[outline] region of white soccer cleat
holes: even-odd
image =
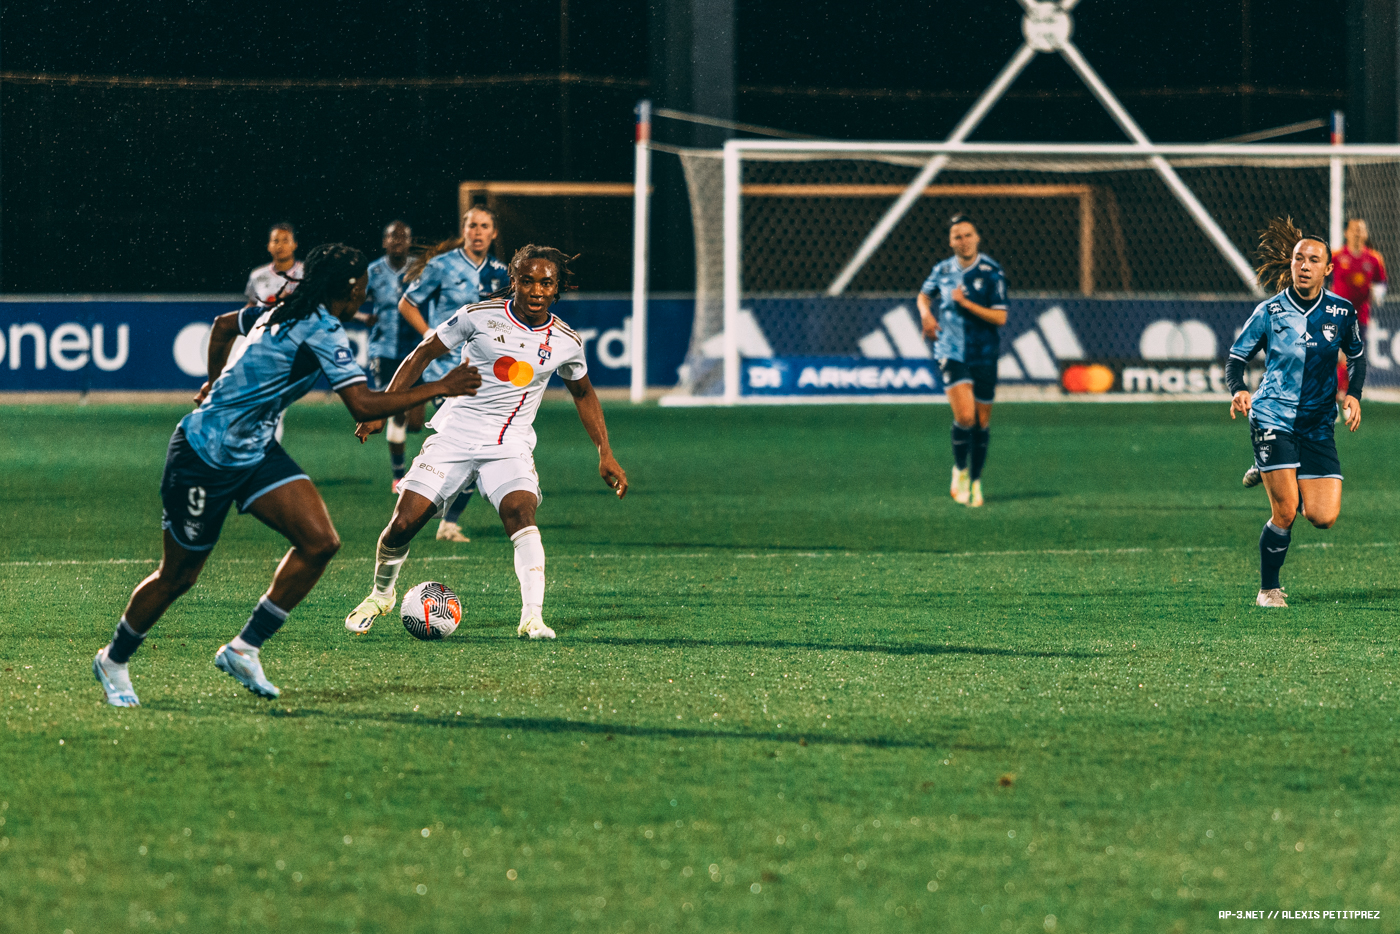
[[[440,523],[436,533],[436,540],[460,543],[469,543],[470,539],[464,535],[459,524],[455,522],[450,522],[443,519]]]
[[[523,616],[517,630],[517,635],[523,638],[527,637],[532,640],[547,639],[556,639],[556,633],[543,622],[541,615],[536,611]]]
[[[345,628],[352,633],[362,634],[370,629],[377,618],[392,611],[397,601],[396,592],[392,590],[386,595],[377,595],[372,593],[353,610],[345,618]]]
[[[1275,588],[1273,589],[1261,589],[1256,598],[1256,603],[1259,607],[1272,608],[1286,608],[1288,605],[1284,599],[1286,595],[1282,588]]]
[[[965,505],[969,503],[970,493],[970,469],[960,469],[954,466],[952,472],[952,477],[950,485],[950,495],[957,503]]]
[[[980,479],[971,482],[969,496],[966,504],[970,507],[980,507],[984,505],[984,501]]]
[[[1242,479],[1242,485],[1246,488],[1252,488],[1262,483],[1262,473],[1257,465],[1252,465],[1246,472]]]
[[[216,667],[232,676],[254,694],[266,698],[277,698],[281,691],[267,679],[260,663],[259,654],[240,651],[227,644],[218,649],[215,659]]]
[[[131,681],[127,665],[110,662],[107,657],[107,646],[95,655],[92,668],[94,675],[105,691],[107,701],[110,705],[118,707],[136,707],[140,704]]]

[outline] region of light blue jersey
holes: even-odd
[[[1331,436],[1336,415],[1337,357],[1339,349],[1350,359],[1360,358],[1365,349],[1353,304],[1326,289],[1309,304],[1290,288],[1258,304],[1229,352],[1232,358],[1247,362],[1261,350],[1265,352],[1265,374],[1252,398],[1251,423],[1258,428],[1268,428],[1308,436]]]
[[[999,355],[999,335],[997,327],[966,311],[953,300],[952,293],[960,286],[969,301],[982,306],[997,309],[1006,309],[1006,283],[1000,264],[980,252],[971,266],[964,268],[955,255],[944,260],[934,267],[920,290],[933,301],[938,318],[939,329],[934,348],[934,356],[940,360],[955,360],[970,365],[996,365]]]
[[[402,275],[407,269],[407,261],[403,268],[396,270],[389,264],[387,256],[383,256],[368,265],[367,302],[370,312],[376,316],[376,322],[370,331],[369,357],[398,360],[410,353],[420,340],[417,331],[399,314],[398,305],[406,286]]]
[[[358,363],[341,322],[322,306],[304,319],[267,328],[270,309],[256,305],[240,314],[240,331],[247,331],[247,339],[223,370],[200,407],[182,419],[179,425],[190,445],[210,466],[235,468],[253,466],[263,460],[283,410],[311,390],[323,372],[334,391],[367,379]]]
[[[436,328],[464,306],[478,303],[487,295],[510,284],[507,266],[489,252],[480,264],[472,263],[463,249],[459,248],[439,255],[430,260],[418,278],[410,286],[404,296],[422,313],[430,328]],[[445,355],[429,365],[423,376],[424,381],[440,380],[451,368],[450,355]]]

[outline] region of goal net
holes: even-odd
[[[946,221],[955,212],[975,218],[986,254],[1001,263],[1013,298],[1011,319],[1003,332],[1002,378],[1055,384],[1072,358],[1132,360],[1146,353],[1145,330],[1156,318],[1177,319],[1161,358],[1204,359],[1205,344],[1219,362],[1258,292],[1251,270],[1258,233],[1271,217],[1286,215],[1339,246],[1343,216],[1366,218],[1372,247],[1387,255],[1400,247],[1400,146],[1116,146],[828,144],[742,139],[719,151],[689,151],[681,155],[690,195],[697,257],[696,321],[677,396],[694,400],[786,397],[849,390],[933,395],[943,389],[919,332],[915,296],[933,264],[949,255]],[[943,160],[934,180],[919,191],[910,187],[934,157]],[[890,209],[903,195],[909,208],[889,226]],[[888,234],[871,239],[884,220]]]

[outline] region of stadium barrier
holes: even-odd
[[[71,391],[156,391],[197,389],[205,377],[207,338],[213,317],[244,305],[243,296],[0,296],[0,392]],[[591,381],[598,386],[627,386],[631,381],[631,298],[586,295],[567,298],[556,310],[584,338]],[[650,299],[648,310],[651,324],[647,355],[649,384],[661,387],[674,385],[691,330],[693,299],[659,297]],[[347,327],[361,364],[367,363],[368,333],[362,326]]]
[[[1190,396],[1222,393],[1224,357],[1255,303],[1245,300],[1026,298],[1011,300],[998,368],[1002,386],[1060,387],[1070,393]],[[242,305],[241,296],[51,297],[0,297],[0,392],[196,389],[204,378],[206,336],[213,317]],[[738,340],[743,361],[742,393],[758,402],[764,396],[940,398],[944,388],[930,349],[921,337],[913,298],[829,297],[750,298],[743,303]],[[630,384],[630,300],[620,296],[583,296],[568,298],[557,310],[585,339],[591,378],[595,385],[619,387]],[[694,304],[689,297],[656,297],[649,300],[648,385],[673,387],[687,354]],[[1400,387],[1400,317],[1382,308],[1373,318],[1368,337],[1371,387]],[[692,373],[690,383],[721,389],[721,342],[713,338],[693,358],[713,367],[711,380]],[[367,357],[367,331],[353,327],[349,333],[361,359]]]
[[[997,369],[1002,387],[1025,386],[1077,395],[1194,397],[1224,397],[1224,365],[1230,347],[1255,305],[1254,300],[1176,299],[1024,298],[1010,300]],[[922,337],[915,302],[907,297],[747,297],[741,304],[736,337],[741,363],[740,395],[754,402],[807,401],[858,399],[914,400],[941,397],[944,387],[930,348]],[[663,405],[716,404],[723,401],[723,333],[705,340],[691,355],[681,383],[696,388],[695,394],[663,398]],[[1384,308],[1373,319],[1368,336],[1369,385],[1380,388],[1400,387],[1400,327]]]

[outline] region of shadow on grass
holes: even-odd
[[[1347,612],[1377,610],[1393,612],[1396,601],[1400,598],[1400,588],[1377,587],[1379,588],[1320,590],[1304,592],[1289,595],[1289,600],[1291,604],[1321,607],[1325,605],[1334,604],[1346,609]]]
[[[819,651],[872,653],[895,655],[967,655],[1036,658],[1071,658],[1082,659],[1103,657],[1103,653],[1072,651],[1030,651],[966,645],[913,643],[899,644],[841,644],[813,642],[752,640],[709,640],[678,638],[663,639],[597,637],[563,643],[568,647],[578,647],[582,645],[601,645],[636,648],[730,648],[795,649]],[[500,639],[467,639],[462,641],[499,643]]]
[[[389,724],[402,727],[423,727],[463,730],[491,730],[556,734],[583,734],[600,736],[606,741],[616,737],[733,740],[785,743],[813,746],[854,746],[882,749],[956,750],[963,751],[995,751],[1005,749],[1004,745],[957,743],[943,737],[924,739],[893,737],[824,736],[818,732],[708,729],[678,726],[647,726],[576,721],[559,718],[485,717],[474,716],[437,717],[390,713],[378,714],[315,710],[274,709],[268,713],[275,718],[325,718],[331,720]]]
[[[988,501],[995,503],[1058,498],[1062,494],[1057,490],[1032,490],[1034,491],[1004,492],[999,491]]]

